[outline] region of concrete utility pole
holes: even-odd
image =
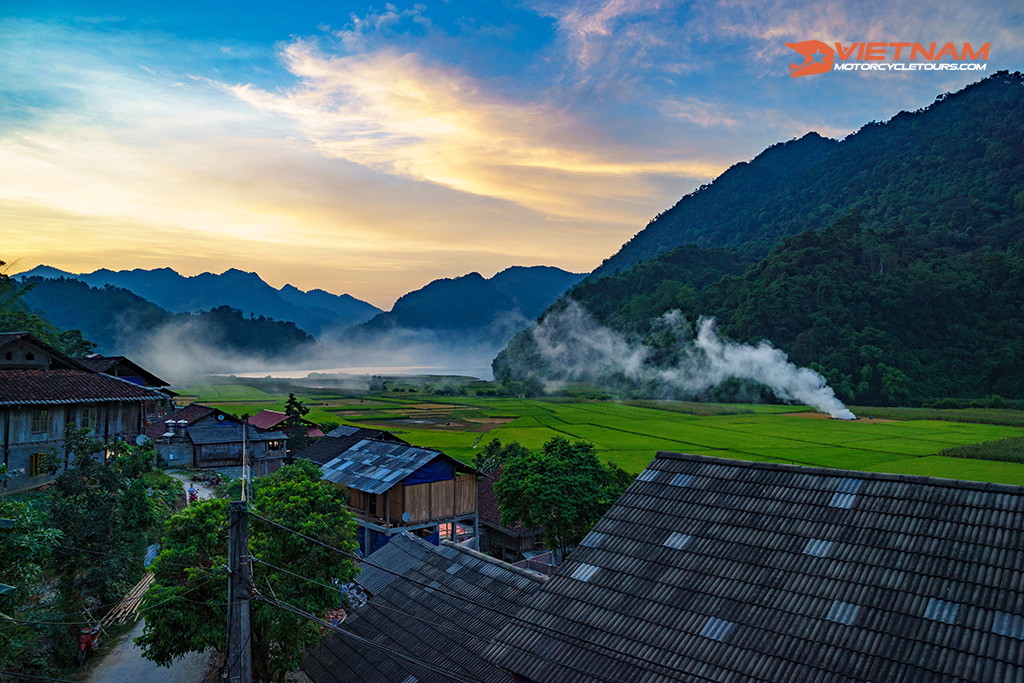
[[[228,550],[229,572],[228,601],[228,638],[227,661],[229,683],[252,683],[252,674],[250,636],[250,619],[249,602],[251,595],[251,563],[248,546],[248,522],[247,505],[245,501],[233,501],[229,507],[229,546]]]

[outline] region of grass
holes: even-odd
[[[970,444],[944,449],[937,454],[948,457],[990,460],[1019,463],[1024,463],[1024,437],[1013,437],[1005,439],[984,442],[977,444]]]
[[[849,422],[806,418],[793,414],[809,410],[802,406],[707,404],[671,401],[640,401],[618,402],[560,398],[535,400],[482,397],[443,397],[408,393],[345,397],[310,389],[298,396],[312,409],[307,417],[318,422],[336,422],[384,428],[417,445],[438,449],[470,464],[484,444],[495,438],[537,449],[555,435],[594,443],[600,456],[634,473],[643,470],[659,449],[748,460],[978,480],[1024,485],[1024,461],[1000,456],[1004,449],[1024,442],[1024,410],[978,409],[854,408],[860,414],[900,421]],[[215,385],[220,394],[246,398],[206,401],[229,412],[257,412],[265,408],[283,411],[284,397],[253,387]],[[456,422],[498,418],[510,420],[504,423]],[[1009,439],[1022,440],[994,447],[986,444]],[[412,425],[395,420],[427,420],[425,424]]]

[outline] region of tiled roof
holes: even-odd
[[[146,429],[146,434],[152,441],[157,441],[166,430],[166,421],[171,420],[176,421],[183,420],[190,425],[201,419],[219,411],[215,408],[195,403],[191,403],[177,410],[170,414],[159,419]]]
[[[125,356],[105,356],[94,354],[89,356],[75,358],[75,360],[88,368],[97,372],[112,374],[118,374],[111,371],[116,369],[117,365],[122,365],[123,369],[129,369],[131,373],[144,379],[147,386],[156,386],[167,387],[169,383],[161,379]],[[124,371],[119,375],[124,376]]]
[[[267,410],[263,410],[248,419],[249,424],[253,425],[261,429],[270,429],[280,426],[288,419],[288,415],[282,412]],[[310,438],[318,438],[326,436],[314,422],[304,419],[301,422],[307,426],[306,436]]]
[[[385,431],[354,427],[343,426],[333,430],[326,435],[298,453],[296,457],[311,460],[322,465],[327,463],[340,455],[356,444],[366,439],[389,442],[407,445],[406,442]]]
[[[249,418],[249,424],[262,429],[269,429],[276,426],[287,419],[287,414],[276,411],[264,410]]]
[[[1024,487],[736,461],[660,452],[519,616],[525,620],[507,624],[487,654],[496,664],[537,682],[601,680],[827,681],[1024,680]],[[535,622],[582,639],[560,638],[523,625]]]
[[[440,546],[425,554],[422,560],[398,577],[342,624],[342,628],[421,661],[457,674],[464,680],[508,682],[511,677],[482,657],[482,653],[512,612],[543,585],[546,578],[444,541]],[[449,683],[450,678],[411,663],[399,660],[336,633],[327,636],[319,647],[308,651],[302,669],[315,682],[339,681]]]
[[[139,386],[115,377],[87,371],[66,369],[36,370],[2,369],[0,373],[0,405],[50,405],[116,401],[146,401],[166,398],[159,391]]]
[[[434,550],[434,545],[408,532],[403,532],[392,537],[390,541],[368,557],[360,566],[361,570],[357,582],[366,590],[375,595],[378,594],[398,576],[404,575],[428,553]]]
[[[382,493],[396,485],[407,476],[437,458],[451,458],[437,451],[401,444],[369,440],[361,440],[331,460],[322,464],[324,479],[369,493],[375,494]]]
[[[195,445],[202,445],[224,443],[241,443],[243,439],[242,424],[202,424],[194,427],[189,427],[187,431],[189,437]],[[283,440],[288,437],[282,432],[267,432],[248,425],[248,432],[245,438],[250,442],[258,442]]]

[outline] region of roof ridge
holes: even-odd
[[[539,583],[546,583],[551,577],[539,573],[515,566],[511,564],[445,539],[440,542],[445,547],[451,547],[472,557],[501,567],[512,572],[533,580]]]
[[[990,492],[999,492],[1017,495],[1024,495],[1024,486],[1017,485],[917,475],[876,472],[783,463],[752,461],[667,451],[658,451],[652,464],[660,458],[689,461],[706,462],[737,467],[767,470],[780,470],[841,478],[857,478],[927,485],[958,489],[969,489]]]

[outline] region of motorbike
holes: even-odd
[[[188,489],[188,503],[190,504],[194,503],[198,501],[198,491],[194,489]]]
[[[79,645],[77,661],[80,666],[87,657],[97,650],[101,630],[99,622],[97,622],[89,626],[83,626],[80,630]]]

